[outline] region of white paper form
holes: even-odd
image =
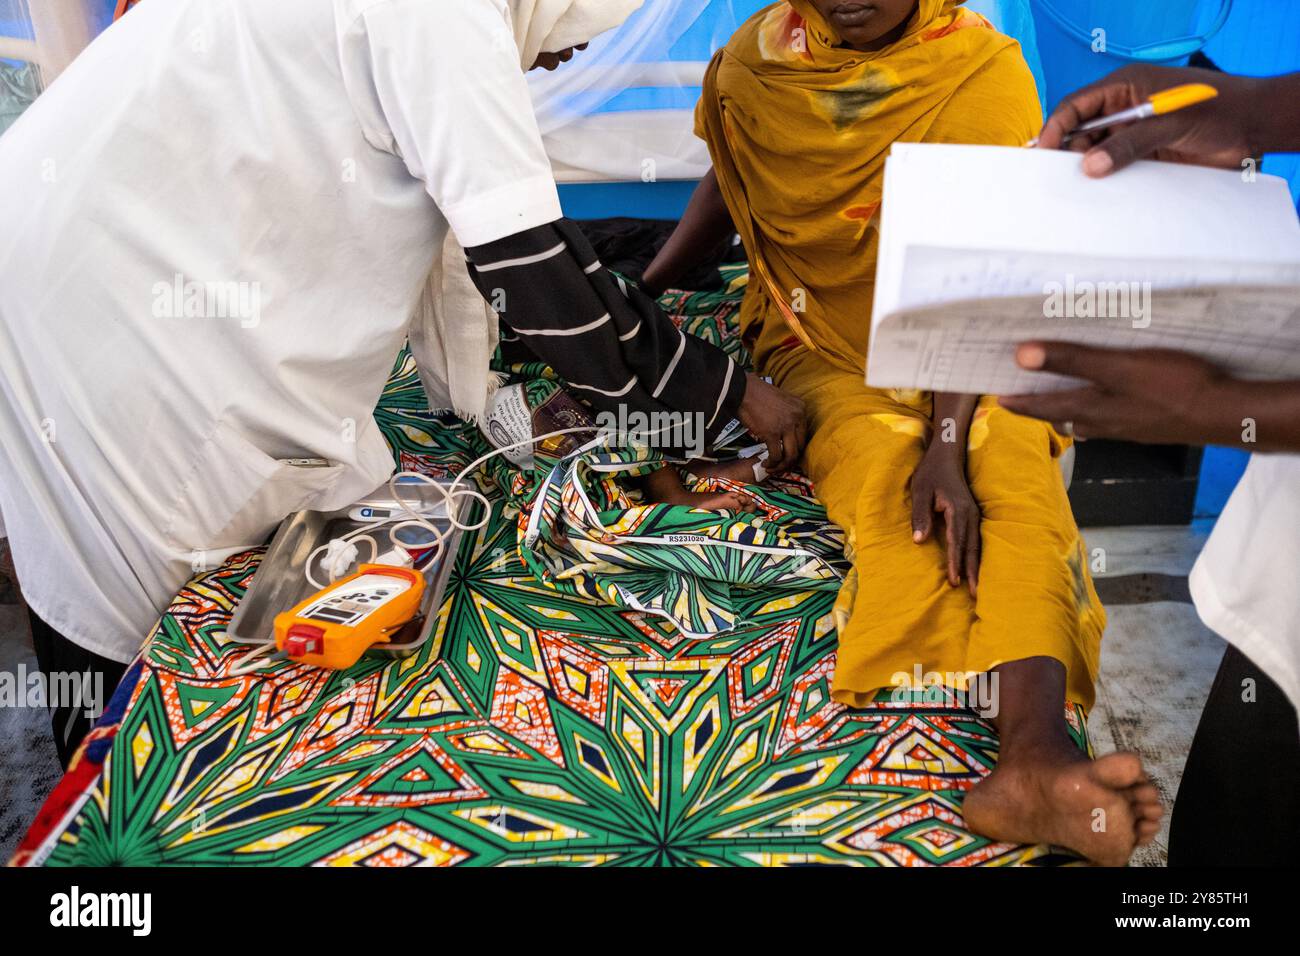
[[[1005,394],[1063,387],[1066,378],[1022,372],[1013,361],[1015,343],[1031,338],[1064,340],[1113,347],[1161,347],[1193,351],[1245,377],[1300,377],[1300,227],[1286,182],[1263,174],[1247,182],[1241,173],[1145,161],[1101,181],[1082,175],[1079,154],[1039,150],[933,144],[895,144],[887,162],[882,225],[867,379],[871,386]]]

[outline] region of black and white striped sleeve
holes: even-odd
[[[562,220],[467,250],[469,272],[479,290],[507,327],[598,411],[676,412],[701,415],[709,444],[736,418],[745,390],[745,373],[718,348],[679,330],[651,297],[603,268],[588,240],[572,221]]]

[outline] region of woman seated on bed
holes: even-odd
[[[708,143],[714,164],[673,237],[644,276],[647,291],[658,292],[703,251],[736,228],[752,263],[740,324],[760,372],[807,403],[812,433],[803,461],[831,518],[844,528],[854,569],[838,601],[839,653],[832,693],[846,705],[861,706],[879,689],[919,674],[943,674],[958,689],[977,680],[997,692],[994,721],[1002,741],[997,768],[964,799],[965,821],[974,831],[1002,841],[1060,844],[1102,864],[1122,864],[1156,833],[1161,806],[1136,754],[1119,752],[1091,762],[1067,734],[1066,702],[1092,706],[1105,615],[1093,588],[1057,461],[1068,440],[1040,421],[1019,417],[978,396],[887,391],[863,385],[885,158],[895,140],[1023,146],[1042,121],[1034,81],[1016,43],[953,0],[793,0],[767,7],[748,20],[710,64],[697,114],[697,131]]]

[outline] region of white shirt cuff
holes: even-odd
[[[530,229],[559,220],[563,215],[554,178],[546,175],[521,180],[480,195],[472,196],[441,209],[461,247],[471,248],[521,233]]]

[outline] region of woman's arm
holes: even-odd
[[[949,583],[956,587],[965,576],[972,595],[976,593],[980,559],[980,510],[970,490],[966,475],[966,454],[969,429],[979,396],[950,393],[936,393],[934,397],[934,429],[930,443],[912,479],[913,540],[920,545],[933,535],[935,513],[942,513],[945,520]]]
[[[933,418],[935,431],[927,451],[953,455],[964,465],[966,456],[969,429],[978,400],[978,395],[954,393],[935,393]]]
[[[680,222],[663,247],[645,271],[640,287],[652,296],[657,297],[700,261],[709,258],[734,232],[733,222],[722,195],[714,171],[710,169],[693,194]]]

